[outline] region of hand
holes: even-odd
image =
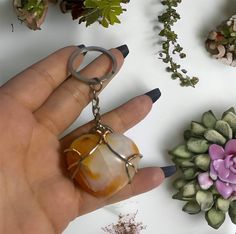
[[[159,185],[165,176],[161,168],[145,168],[138,171],[132,183],[128,185],[117,194],[109,199],[93,197],[76,186],[68,176],[63,152],[73,140],[90,129],[91,123],[82,126],[61,139],[57,137],[75,120],[86,105],[90,102],[89,87],[75,79],[67,76],[67,64],[68,58],[78,47],[71,46],[58,51],[30,67],[12,79],[0,88],[0,198],[0,233],[15,234],[54,234],[61,233],[72,220],[79,216],[104,206],[150,190]],[[103,123],[109,125],[116,131],[122,133],[135,125],[147,115],[153,104],[151,98],[147,95],[141,95],[102,116]],[[104,75],[110,65],[110,61],[107,56],[101,55],[81,71],[87,77]],[[124,58],[120,50],[112,49],[111,51],[117,59],[119,70],[122,65]]]

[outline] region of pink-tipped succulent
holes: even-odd
[[[186,202],[182,210],[190,214],[196,214],[200,212],[205,212],[205,218],[210,226],[217,229],[224,223],[227,211],[232,222],[236,225],[236,114],[234,109],[232,108],[224,112],[221,119],[216,118],[212,111],[205,112],[200,122],[192,121],[190,128],[184,132],[184,143],[174,148],[170,153],[174,162],[182,173],[180,177],[174,181],[174,187],[179,191],[172,197]]]
[[[203,173],[198,174],[198,180],[199,184],[202,189],[207,189],[213,185],[213,180],[215,186],[217,190],[222,196],[225,199],[236,196],[236,139],[231,139],[233,140],[229,140],[225,146],[225,150],[222,146],[215,144],[210,145],[209,150],[209,154],[211,159],[210,168],[209,174]]]

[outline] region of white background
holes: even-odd
[[[133,97],[158,87],[162,90],[162,98],[156,103],[148,117],[137,126],[126,133],[136,142],[144,156],[141,166],[155,165],[162,166],[172,164],[166,151],[181,141],[182,132],[193,119],[198,120],[202,112],[212,108],[217,115],[229,107],[235,106],[236,94],[236,68],[232,68],[222,64],[210,57],[205,50],[204,43],[207,33],[224,19],[236,13],[236,1],[228,0],[185,0],[178,9],[182,16],[175,28],[188,56],[186,60],[182,62],[190,74],[196,75],[201,79],[196,88],[181,88],[177,81],[172,81],[164,69],[165,67],[158,58],[157,53],[160,49],[158,32],[153,30],[157,16],[163,10],[158,0],[134,0],[126,6],[127,10],[121,17],[122,24],[105,29],[96,24],[88,28],[72,21],[70,15],[62,15],[57,6],[51,6],[41,31],[34,32],[19,23],[13,11],[10,0],[0,0],[0,85],[31,64],[64,46],[75,44],[95,45],[107,48],[115,47],[126,43],[129,47],[130,52],[121,71],[103,92],[101,96],[102,110],[104,112],[111,109]],[[208,227],[203,215],[190,216],[181,211],[182,203],[172,199],[171,178],[167,180],[157,189],[124,202],[107,207],[77,219],[69,225],[63,234],[102,234],[101,228],[116,221],[119,213],[130,213],[138,211],[137,220],[143,222],[148,228],[142,233],[155,234],[211,234],[215,233],[226,234],[235,234],[235,227],[228,218],[218,231]],[[72,126],[70,130],[87,121],[91,118],[91,111],[88,107],[79,119]],[[15,25],[12,33],[11,23]]]

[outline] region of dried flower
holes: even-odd
[[[102,228],[103,231],[110,234],[140,234],[142,230],[145,230],[146,228],[147,227],[143,225],[142,222],[136,222],[135,220],[137,213],[137,212],[133,214],[119,215],[119,218],[117,224],[111,224],[104,228]]]
[[[225,219],[225,214],[228,212],[232,222],[236,224],[236,114],[234,108],[231,108],[222,114],[222,118],[218,120],[215,116],[212,111],[205,112],[202,117],[200,122],[192,121],[190,128],[184,132],[184,143],[175,147],[170,153],[174,162],[182,173],[180,177],[174,182],[174,187],[179,191],[172,198],[187,202],[183,207],[183,211],[192,214],[196,214],[201,211],[205,212],[205,218],[210,226],[217,229],[222,225]]]
[[[190,86],[195,87],[199,80],[197,77],[191,77],[187,75],[187,71],[185,69],[181,69],[181,66],[175,62],[172,56],[172,54],[178,54],[180,58],[185,58],[187,54],[183,53],[183,49],[177,40],[178,38],[177,34],[176,34],[172,28],[175,23],[180,19],[180,15],[177,12],[175,8],[181,3],[181,0],[163,0],[162,3],[165,7],[166,5],[166,10],[158,18],[159,22],[163,24],[163,28],[159,34],[161,36],[166,39],[162,42],[162,50],[160,58],[161,58],[163,62],[169,65],[166,70],[171,73],[172,73],[171,78],[175,80],[175,79],[179,79],[180,81],[180,85],[185,87]]]

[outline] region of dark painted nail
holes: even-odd
[[[175,173],[177,169],[176,170],[176,166],[173,165],[169,166],[161,167],[161,168],[163,171],[166,178],[171,176]]]
[[[155,88],[157,89],[154,89],[144,94],[150,97],[153,103],[154,103],[160,98],[161,94],[161,92],[159,88]]]
[[[79,47],[81,49],[85,47],[85,45],[83,44],[81,44],[76,47]]]
[[[118,47],[115,48],[117,49],[121,52],[124,58],[129,54],[129,50],[127,45],[122,45]]]

